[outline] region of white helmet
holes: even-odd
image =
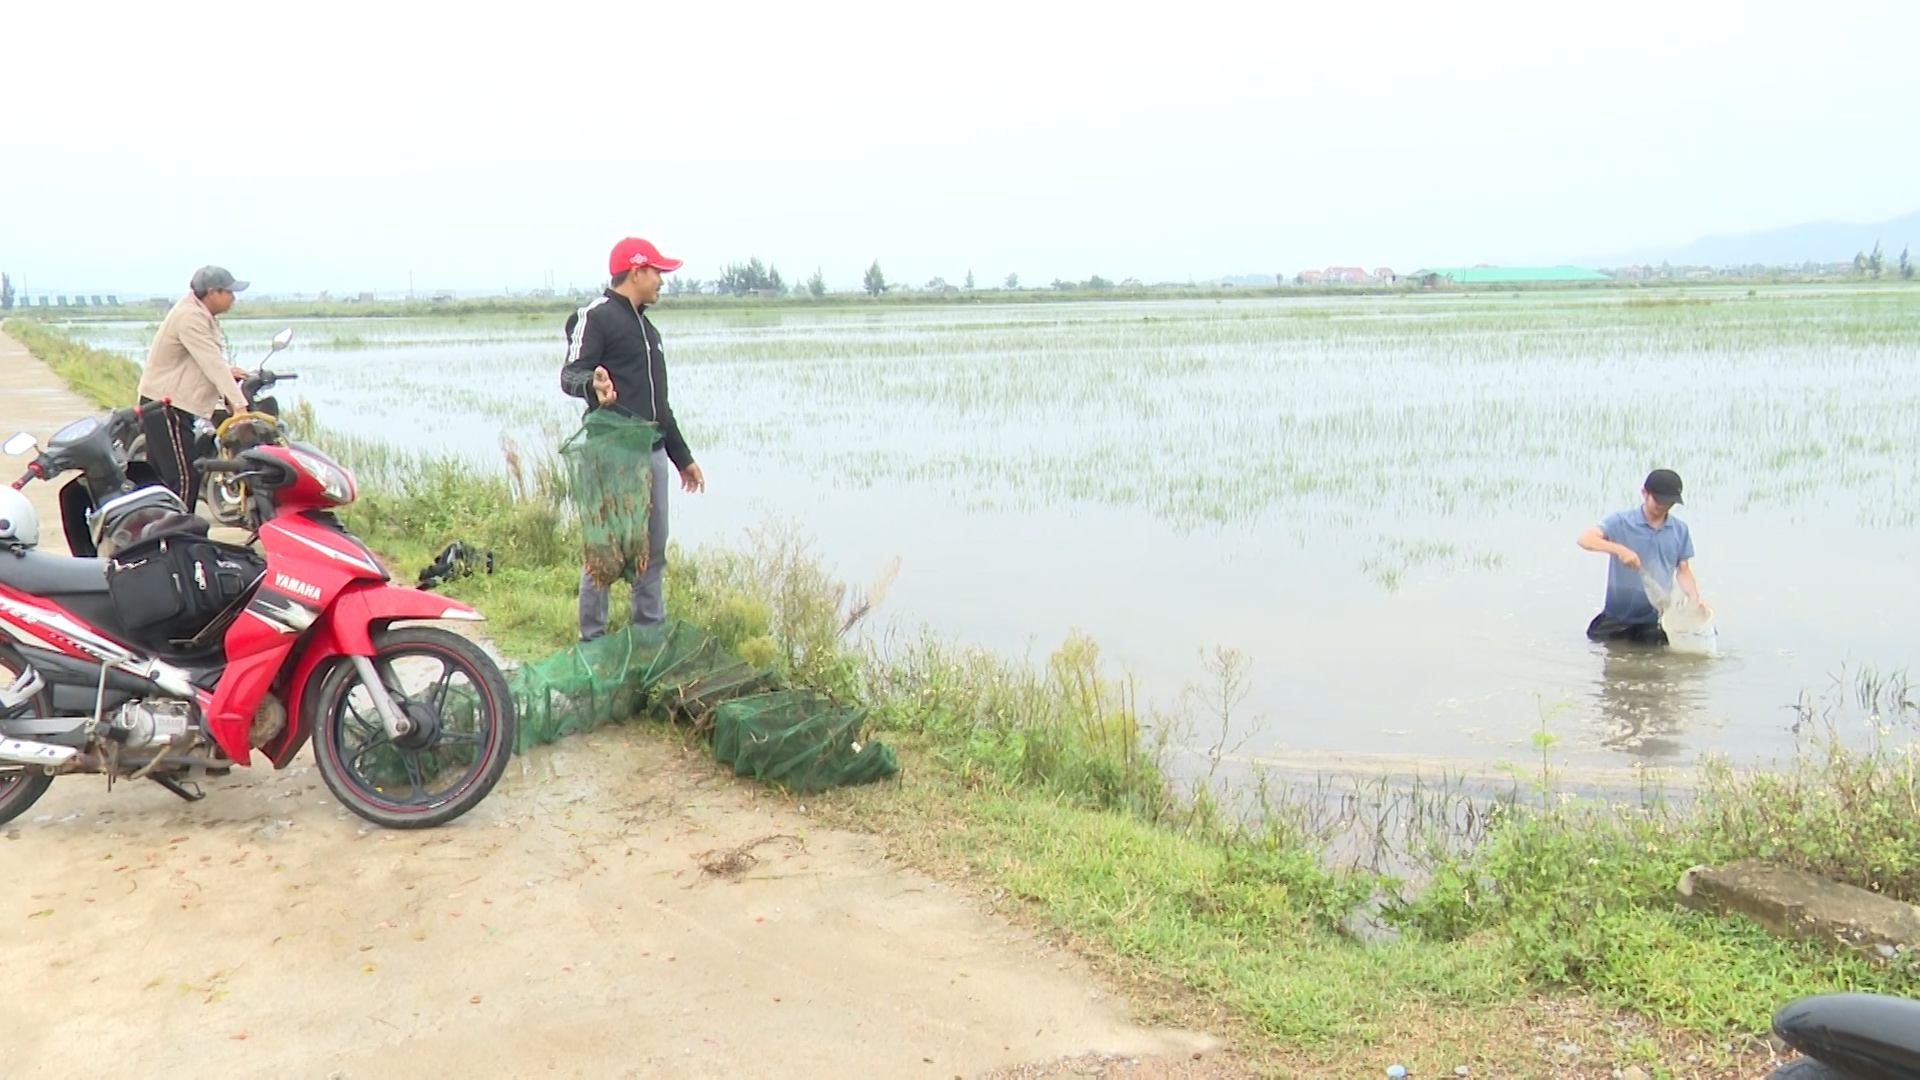
[[[20,492],[8,485],[0,485],[0,545],[35,548],[39,539],[39,523],[37,514],[31,502]]]

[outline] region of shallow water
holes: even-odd
[[[678,540],[726,540],[773,515],[798,523],[843,575],[862,580],[898,554],[904,565],[887,603],[894,620],[1038,658],[1075,626],[1091,633],[1163,705],[1200,674],[1201,649],[1232,644],[1253,658],[1249,753],[1347,752],[1524,760],[1542,723],[1562,738],[1555,753],[1589,765],[1689,763],[1706,750],[1759,761],[1791,751],[1794,702],[1861,671],[1903,668],[1920,627],[1920,578],[1910,565],[1920,518],[1919,290],[1706,295],[1628,302],[1619,293],[1292,301],[1180,302],[704,313],[661,309],[677,412],[713,487],[672,503]],[[502,430],[524,448],[551,446],[578,418],[578,405],[558,393],[559,318],[303,321],[283,363],[330,426],[497,463]],[[1605,560],[1572,544],[1587,524],[1635,502],[1639,480],[1656,464],[1685,476],[1701,587],[1714,606],[1722,655],[1710,658],[1601,649],[1581,636],[1603,593]],[[140,353],[143,326],[78,326],[94,343]],[[233,320],[229,332],[242,359],[253,356],[280,323]]]

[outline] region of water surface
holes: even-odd
[[[1199,675],[1202,649],[1233,644],[1254,659],[1254,689],[1243,710],[1254,750],[1521,759],[1543,721],[1576,761],[1597,765],[1689,763],[1706,750],[1759,761],[1791,751],[1792,703],[1862,669],[1903,668],[1920,625],[1920,579],[1911,566],[1920,514],[1919,290],[1643,296],[1611,293],[766,311],[719,314],[661,308],[676,412],[711,481],[708,495],[672,502],[677,539],[726,541],[771,517],[796,522],[844,576],[863,580],[896,555],[903,569],[887,603],[894,622],[1040,658],[1075,627],[1086,630],[1162,704]],[[523,448],[551,447],[577,421],[580,405],[558,393],[558,317],[303,321],[281,366],[301,371],[289,394],[310,400],[328,424],[414,448],[457,452],[497,467],[502,432]],[[1605,558],[1575,549],[1574,536],[1609,512],[1635,504],[1639,480],[1655,465],[1683,474],[1702,590],[1716,607],[1725,656],[1709,659],[1600,649],[1581,636],[1602,595]],[[78,326],[95,343],[139,354],[150,326]],[[282,324],[236,319],[228,331],[243,360]]]

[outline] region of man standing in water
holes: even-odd
[[[1672,470],[1656,469],[1645,478],[1640,507],[1608,515],[1600,524],[1586,530],[1576,541],[1581,548],[1611,555],[1604,608],[1590,623],[1586,634],[1594,641],[1624,640],[1640,644],[1665,645],[1669,639],[1659,623],[1660,614],[1647,595],[1646,581],[1650,579],[1669,592],[1676,582],[1694,602],[1704,608],[1690,564],[1694,551],[1688,526],[1670,514],[1672,506],[1682,503],[1682,479]]]
[[[662,581],[667,551],[669,463],[678,471],[683,489],[690,494],[705,491],[704,475],[683,438],[668,403],[667,375],[659,334],[645,314],[645,308],[658,300],[663,274],[679,269],[683,261],[666,257],[648,240],[629,237],[616,244],[609,257],[610,287],[567,321],[568,357],[560,378],[564,393],[586,399],[589,410],[613,406],[659,427],[650,462],[652,496],[648,516],[648,565],[631,587],[631,622],[636,625],[657,625],[665,621]],[[609,592],[583,571],[579,593],[578,628],[581,642],[602,637],[607,629]]]

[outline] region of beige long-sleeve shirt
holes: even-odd
[[[156,400],[170,399],[171,406],[205,419],[211,416],[224,401],[232,412],[244,411],[246,401],[225,357],[222,335],[215,317],[200,299],[190,291],[172,306],[153,341],[138,388],[140,396]]]

